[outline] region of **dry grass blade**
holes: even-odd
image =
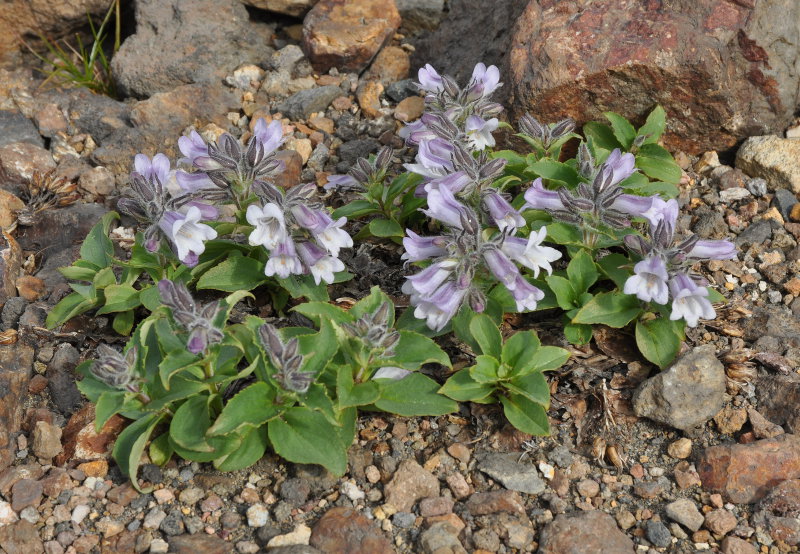
[[[18,339],[18,332],[14,329],[9,329],[3,332],[0,332],[0,345],[10,345],[16,343]]]

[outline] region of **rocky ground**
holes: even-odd
[[[751,137],[735,151],[723,140],[717,152],[675,152],[682,169],[680,225],[706,238],[734,240],[740,249],[738,260],[710,263],[702,270],[727,299],[717,319],[690,331],[681,359],[661,374],[631,350],[631,336],[599,328],[591,345],[573,351],[570,362],[551,376],[553,436],[533,439],[508,427],[496,407],[463,404],[459,413],[432,419],[363,414],[346,476],[338,480],[317,467],[290,464],[270,455],[246,471],[223,475],[204,464],[171,461],[164,469],[145,463],[140,476],[156,490],[140,495],[123,479],[108,452],[124,421],[114,417],[99,434],[93,431],[93,407],[81,400],[72,371],[100,341],[120,341],[104,317],[80,316],[54,332],[43,329],[48,309],[70,290],[57,268],[71,263],[87,230],[116,202],[136,152],[176,154],[176,138],[193,127],[211,140],[225,131],[246,136],[257,118],[280,119],[291,136],[282,155],[287,164],[286,187],[346,171],[356,159],[391,143],[397,165],[413,157],[396,134],[403,123],[418,119],[424,106],[409,78],[416,44],[426,48],[439,39],[428,30],[464,17],[455,1],[442,14],[442,3],[406,1],[352,1],[348,12],[325,0],[302,23],[303,1],[254,0],[246,3],[289,13],[278,17],[234,1],[151,2],[136,2],[136,29],[112,64],[125,100],[94,95],[83,89],[47,87],[27,55],[11,53],[0,71],[0,269],[0,548],[8,552],[268,552],[304,554],[328,552],[715,552],[730,554],[793,552],[800,543],[800,213],[800,140],[776,136]],[[358,278],[336,290],[334,296],[358,296],[375,283],[395,292],[403,276],[396,246],[372,243],[356,249],[346,261]],[[68,183],[74,202],[19,219],[25,200],[20,184],[49,169]],[[503,331],[535,327],[545,342],[565,346],[550,315],[508,317]],[[131,220],[112,233],[123,251],[132,236]],[[469,357],[452,344],[457,368],[469,364]],[[210,46],[195,52],[182,46],[201,41]],[[363,34],[347,38],[355,17]]]

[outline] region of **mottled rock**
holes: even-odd
[[[728,510],[723,508],[719,508],[708,513],[705,517],[705,527],[714,534],[718,536],[722,536],[733,530],[737,524],[737,520],[734,514]]]
[[[705,423],[718,413],[723,406],[726,387],[726,378],[724,368],[716,357],[714,345],[703,345],[678,358],[668,369],[645,381],[635,392],[633,398],[633,407],[638,416],[645,417],[672,427],[687,431]]]
[[[782,427],[768,420],[753,407],[749,407],[747,410],[748,415],[755,437],[759,439],[775,437],[784,433],[784,431]]]
[[[295,120],[306,119],[313,113],[323,113],[333,100],[342,94],[342,90],[338,86],[328,85],[326,86],[301,91],[294,94],[278,106],[279,111],[291,119]]]
[[[512,116],[518,117],[527,110],[547,122],[570,116],[580,123],[602,119],[602,112],[611,110],[638,121],[657,103],[666,109],[669,126],[664,145],[692,154],[733,147],[741,138],[783,130],[792,117],[798,101],[800,74],[794,67],[796,50],[800,40],[800,29],[795,23],[800,17],[800,5],[792,0],[740,1],[718,0],[628,3],[617,0],[578,0],[568,3],[530,2],[516,23],[511,41],[507,78]]]
[[[93,404],[88,403],[72,415],[63,431],[63,452],[56,457],[55,464],[62,465],[68,460],[72,459],[85,461],[90,460],[107,459],[110,455],[110,448],[120,432],[126,425],[126,420],[119,416],[113,416],[104,424],[99,433],[95,431],[94,421],[95,411]]]
[[[7,468],[14,459],[15,443],[12,438],[21,428],[23,412],[23,403],[25,399],[28,383],[33,373],[34,349],[21,342],[10,345],[0,345],[0,469]]]
[[[126,39],[111,61],[113,73],[120,91],[127,96],[147,97],[159,92],[166,92],[178,86],[193,83],[209,83],[221,80],[232,70],[245,63],[257,63],[265,58],[269,51],[269,27],[250,22],[246,8],[237,0],[141,0],[135,3],[136,33]]]
[[[794,435],[785,434],[773,439],[766,439],[747,444],[718,445],[707,448],[700,457],[697,468],[705,490],[722,493],[729,501],[737,504],[755,502],[762,498],[777,484],[784,480],[800,478],[800,438]]]
[[[407,32],[413,33],[423,30],[432,30],[437,28],[443,15],[445,0],[396,0],[396,4],[402,20],[402,29]],[[489,15],[485,11],[482,16]]]
[[[752,519],[753,525],[764,527],[773,539],[782,541],[793,546],[800,545],[800,479],[791,479],[782,482],[772,489],[759,503]]]
[[[393,46],[387,46],[380,51],[373,61],[369,69],[363,77],[367,80],[377,80],[386,87],[392,83],[406,79],[408,76],[410,68],[410,62],[409,57],[405,50],[399,47]]]
[[[325,73],[334,66],[341,71],[350,71],[359,72],[364,69],[383,46],[389,41],[401,22],[399,13],[394,0],[320,0],[308,14],[304,20],[303,33],[303,47],[315,69],[321,73]]]
[[[43,487],[41,483],[32,479],[21,479],[14,484],[11,489],[12,502],[11,503],[12,509],[18,512],[29,506],[37,507],[42,499],[43,491]]]
[[[645,530],[647,539],[656,546],[661,548],[665,548],[671,544],[672,538],[670,531],[661,521],[647,521],[645,524]]]
[[[682,525],[693,532],[700,529],[704,521],[704,517],[697,508],[694,502],[688,499],[684,498],[670,503],[665,506],[665,513],[670,519]]]
[[[30,302],[34,302],[46,295],[47,289],[43,280],[37,277],[30,275],[24,275],[17,279],[15,283],[17,290],[19,296],[24,298]]]
[[[418,96],[410,96],[400,101],[397,106],[394,113],[395,118],[398,120],[406,123],[414,121],[420,117],[424,111],[424,106],[425,102],[423,98]]]
[[[10,235],[0,229],[0,303],[3,307],[3,326],[8,329],[12,320],[18,321],[25,307],[22,303],[28,303],[23,299],[12,302],[11,298],[17,298],[15,282],[20,273],[23,260],[22,251],[17,241]],[[4,200],[0,192],[0,201]],[[22,307],[22,312],[18,309]]]
[[[520,496],[517,492],[506,490],[476,493],[470,496],[466,503],[467,510],[474,516],[490,514],[502,512],[514,514],[523,514],[525,511],[524,505]]]
[[[0,189],[0,229],[5,230],[9,230],[17,221],[16,211],[17,212],[25,207],[25,203],[19,198],[6,190]],[[11,282],[13,285],[13,280]]]
[[[170,550],[176,554],[229,554],[231,551],[231,544],[214,535],[210,535],[198,533],[194,535],[181,535],[168,538]]]
[[[502,484],[508,489],[534,495],[539,494],[545,490],[546,486],[535,467],[529,463],[519,463],[517,454],[488,453],[478,456],[478,469]]]
[[[0,526],[0,547],[6,552],[10,554],[34,553],[43,552],[44,548],[37,529],[33,524],[25,520],[20,520],[10,525]]]
[[[38,421],[35,425],[32,436],[32,452],[38,457],[47,460],[51,459],[58,455],[62,450],[61,441],[62,431],[60,427],[51,424],[45,421]]]
[[[248,5],[260,9],[297,17],[302,16],[310,10],[318,0],[241,0]]]
[[[774,423],[781,425],[788,431],[796,434],[800,433],[800,377],[791,374],[789,375],[767,375],[759,377],[754,384],[760,413]]]
[[[351,508],[343,507],[338,507],[327,511],[313,527],[309,543],[313,547],[323,552],[347,552],[353,554],[389,553],[394,552],[394,548],[384,535],[363,515]]]
[[[432,554],[440,552],[445,552],[455,554],[466,554],[466,551],[461,544],[458,538],[459,530],[446,522],[437,522],[432,525],[420,535],[420,542],[423,554]]]
[[[398,511],[410,512],[417,500],[427,497],[437,496],[439,492],[439,483],[436,477],[412,459],[406,459],[400,463],[390,482],[386,484],[384,492],[387,504],[391,505]]]
[[[768,185],[769,190],[780,188],[791,190],[796,194],[800,192],[800,148],[800,141],[793,139],[785,139],[775,136],[754,136],[747,139],[737,152],[736,161],[736,166],[750,176],[764,178]]]
[[[757,554],[758,550],[756,547],[744,540],[737,537],[728,536],[721,542],[722,554]]]
[[[591,552],[602,552],[606,554],[631,554],[635,551],[633,542],[618,528],[613,518],[607,514],[595,510],[586,512],[559,515],[542,530],[538,553],[543,554],[581,554]]]
[[[45,146],[42,138],[33,123],[24,115],[18,111],[14,110],[0,110],[0,147],[15,142],[26,142],[41,147]]]
[[[66,207],[39,212],[35,226],[22,228],[18,233],[18,240],[23,249],[30,250],[45,250],[47,256],[49,252],[57,252],[82,243],[91,228],[107,211],[102,205],[77,203]]]
[[[0,147],[0,186],[12,191],[17,190],[19,183],[29,181],[35,171],[45,172],[56,167],[52,154],[40,146],[26,142],[13,142]]]
[[[366,81],[358,88],[356,95],[360,108],[365,115],[370,118],[375,118],[380,115],[381,105],[380,98],[384,89],[383,85],[377,81]]]
[[[77,388],[73,371],[79,362],[79,353],[76,348],[65,342],[57,348],[53,358],[49,364],[46,374],[48,381],[48,389],[55,405],[63,415],[71,415],[82,402],[82,397]]]
[[[79,185],[81,189],[94,196],[107,196],[115,191],[115,179],[113,173],[105,167],[94,167],[82,173],[79,179]]]

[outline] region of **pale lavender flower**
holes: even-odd
[[[644,217],[644,216],[652,206],[653,197],[648,197],[626,194],[620,194],[613,202],[611,205],[611,209],[627,214],[634,217]]]
[[[658,226],[659,222],[664,221],[674,230],[674,226],[678,216],[679,208],[678,203],[674,198],[666,201],[657,196],[652,196],[652,203],[650,208],[640,215],[648,220],[650,225],[653,230]]]
[[[330,223],[320,232],[315,234],[314,237],[319,244],[328,250],[332,256],[337,257],[341,248],[349,248],[353,246],[353,241],[349,234],[342,228],[347,221],[344,216],[335,221],[328,217]]]
[[[544,298],[544,292],[532,285],[521,275],[517,275],[516,280],[508,287],[516,302],[517,311],[532,311],[536,309],[539,301]]]
[[[689,276],[683,273],[678,273],[668,282],[673,298],[671,320],[684,319],[689,327],[696,327],[700,318],[711,320],[716,317],[716,312],[707,297],[709,292],[706,287],[700,286]]]
[[[428,327],[435,331],[440,331],[452,318],[458,310],[470,287],[459,287],[455,281],[447,281],[435,291],[432,295],[421,301],[415,308],[414,314],[417,319],[425,319]]]
[[[265,276],[271,276],[276,275],[280,278],[288,278],[290,275],[303,273],[303,266],[301,261],[297,255],[295,244],[290,237],[285,237],[274,249],[270,251],[270,256],[265,267]]]
[[[734,244],[726,240],[698,240],[692,248],[687,253],[688,258],[696,259],[719,260],[735,259],[737,256],[736,248]]]
[[[262,207],[252,204],[247,208],[246,215],[247,221],[256,228],[249,235],[248,240],[250,245],[261,245],[270,250],[276,248],[279,243],[284,240],[287,236],[286,224],[283,210],[277,205],[273,203],[267,203]]]
[[[216,186],[206,173],[199,171],[190,173],[182,170],[175,171],[175,178],[180,188],[184,191],[190,193],[195,193],[206,190],[214,190]]]
[[[428,195],[428,204],[429,208],[421,211],[431,218],[436,219],[452,227],[461,229],[463,224],[463,219],[468,209],[462,204],[456,200],[452,192],[445,187],[433,190]]]
[[[419,273],[408,277],[402,288],[403,293],[413,296],[422,297],[431,295],[448,279],[453,275],[453,271],[458,265],[457,260],[449,259],[437,262],[424,269]]]
[[[430,191],[441,187],[446,188],[453,194],[457,194],[466,188],[472,181],[470,177],[463,171],[458,171],[441,177],[435,178],[418,186],[414,196],[418,197],[425,198]]]
[[[187,266],[192,267],[197,264],[198,258],[205,250],[205,241],[217,238],[217,232],[209,226],[199,222],[203,215],[197,205],[191,205],[185,213],[173,211],[166,212],[159,223],[159,226],[175,248],[177,256]]]
[[[564,210],[565,207],[556,191],[552,191],[545,189],[541,178],[537,178],[525,192],[523,197],[526,201],[526,207],[531,209],[544,210],[548,211],[553,210]]]
[[[435,138],[431,140],[424,140],[419,143],[419,150],[416,157],[417,163],[403,165],[409,171],[423,176],[429,179],[434,179],[438,177],[442,177],[453,171],[452,155],[454,149],[452,143],[440,138]]]
[[[667,304],[669,296],[669,291],[667,282],[669,278],[668,270],[664,261],[660,256],[650,256],[637,263],[634,267],[634,275],[628,278],[623,289],[625,294],[634,295],[641,300],[647,302],[654,301],[659,304],[663,305]]]
[[[489,96],[501,85],[500,80],[500,74],[499,70],[496,66],[492,65],[488,67],[482,63],[478,63],[474,68],[471,80],[467,90],[467,98],[474,99],[485,98]]]
[[[338,189],[337,188],[346,190],[349,189],[358,189],[363,188],[359,182],[355,178],[350,175],[331,175],[327,177],[327,181],[325,185],[323,185],[323,189],[328,190]]]
[[[327,251],[316,244],[312,242],[305,241],[297,244],[297,252],[304,266],[309,270],[317,286],[322,282],[329,284],[334,282],[336,272],[344,271],[345,267],[343,262],[337,258],[329,255]]]
[[[325,212],[319,209],[309,207],[304,203],[295,203],[291,206],[290,211],[296,223],[300,226],[316,234],[323,232],[333,221],[331,217]]]
[[[410,229],[406,229],[407,235],[403,240],[403,245],[406,252],[402,255],[402,259],[410,262],[415,262],[444,255],[446,251],[447,240],[446,237],[440,236],[422,237]]]
[[[473,115],[468,117],[465,123],[465,129],[467,137],[467,143],[472,149],[480,151],[488,147],[494,147],[496,143],[492,133],[499,127],[499,120],[496,118],[485,120],[477,115]]]
[[[135,171],[147,180],[157,179],[161,184],[166,185],[170,178],[170,161],[164,154],[158,153],[151,159],[144,154],[135,154],[134,161],[134,165]]]
[[[178,139],[178,144],[180,151],[185,156],[177,161],[205,170],[213,170],[223,167],[209,156],[208,145],[202,137],[194,130],[187,136],[183,136]]]
[[[561,258],[563,253],[554,248],[541,245],[546,236],[547,232],[546,228],[542,227],[539,231],[532,231],[527,239],[512,236],[506,237],[501,246],[501,250],[514,261],[532,270],[534,274],[534,277],[538,277],[540,269],[544,269],[549,274],[553,273],[551,263]]]
[[[423,68],[419,69],[418,73],[419,87],[428,92],[438,93],[444,89],[443,85],[442,78],[434,68],[430,64],[426,64]]]
[[[513,208],[509,202],[499,193],[493,189],[489,189],[483,196],[483,204],[486,208],[489,215],[494,223],[501,232],[507,231],[514,232],[517,228],[525,227],[525,220],[517,210]]]
[[[620,149],[614,149],[609,155],[603,165],[609,170],[613,176],[610,184],[615,185],[632,175],[636,171],[635,164],[635,156],[630,153],[621,154]]]
[[[398,136],[404,139],[407,145],[412,146],[418,146],[422,141],[436,139],[437,137],[436,133],[426,126],[422,118],[406,125],[398,132]]]
[[[280,121],[275,120],[268,124],[264,118],[260,118],[256,123],[253,132],[253,138],[260,142],[264,155],[268,155],[275,151],[284,141],[283,132],[283,127]]]
[[[499,249],[495,248],[488,248],[484,250],[483,255],[487,267],[499,282],[511,290],[520,274],[516,265],[510,260],[508,256]]]

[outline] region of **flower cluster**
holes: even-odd
[[[390,165],[393,152],[392,147],[386,146],[379,150],[373,162],[363,158],[359,158],[354,165],[346,175],[330,175],[326,183],[323,188],[326,190],[337,188],[344,190],[348,190],[367,191],[371,184],[382,182]]]
[[[273,366],[277,371],[272,377],[286,390],[304,394],[310,386],[314,377],[312,373],[299,371],[303,365],[303,357],[298,351],[299,342],[296,336],[287,342],[283,342],[274,326],[264,323],[258,330],[260,339],[268,354]]]
[[[495,216],[502,231],[493,233],[487,240],[475,210],[459,202],[447,187],[429,191],[426,215],[441,222],[448,232],[440,236],[422,237],[410,230],[403,242],[406,252],[402,257],[409,262],[431,260],[431,264],[420,272],[407,278],[402,290],[410,296],[416,318],[425,319],[430,329],[441,330],[456,313],[465,299],[474,311],[482,312],[485,307],[485,297],[480,285],[482,278],[490,275],[504,286],[513,295],[518,311],[533,310],[545,294],[524,278],[515,262],[532,270],[535,276],[544,268],[549,274],[552,270],[550,263],[560,258],[562,254],[555,249],[541,245],[546,233],[546,229],[531,233],[527,239],[515,236],[517,226],[525,222],[520,218]]]
[[[624,284],[624,293],[637,296],[641,300],[666,305],[672,296],[671,320],[684,319],[689,327],[695,327],[700,319],[713,319],[717,316],[708,298],[708,291],[700,277],[690,273],[691,265],[702,260],[720,260],[736,258],[735,244],[725,240],[701,240],[695,234],[680,242],[676,242],[675,229],[678,213],[677,200],[664,201],[653,196],[653,205],[646,215],[650,221],[650,241],[638,235],[629,235],[624,238],[626,246],[643,258],[634,267],[634,274]]]
[[[164,279],[158,282],[158,287],[162,302],[170,309],[174,321],[189,332],[187,344],[187,350],[194,354],[204,353],[209,346],[220,342],[225,338],[223,333],[216,325],[214,321],[222,308],[220,302],[214,302],[198,306],[183,283],[177,283]]]
[[[265,268],[265,275],[286,278],[294,274],[311,274],[316,284],[333,282],[335,273],[344,270],[344,264],[338,257],[341,248],[353,246],[352,238],[342,228],[346,221],[344,217],[334,221],[318,202],[312,201],[317,187],[310,183],[293,187],[287,192],[266,182],[257,181],[252,188],[262,203],[251,204],[246,211],[247,222],[255,228],[249,235],[249,244],[264,246],[271,253]]]
[[[114,349],[107,345],[103,344],[99,344],[96,350],[99,357],[91,364],[90,369],[91,373],[99,380],[114,388],[134,391],[138,390],[136,386],[131,383],[134,378],[133,371],[136,359],[137,351],[136,347],[131,347],[124,356]]]

